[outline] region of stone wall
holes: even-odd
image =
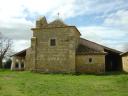
[[[35,42],[31,42],[33,46],[32,47],[32,52],[35,52],[32,55],[35,61],[35,70],[39,71],[57,73],[63,72],[66,73],[74,73],[76,68],[75,67],[75,54],[76,48],[78,44],[80,34],[77,33],[75,28],[74,27],[70,27],[66,26],[68,27],[60,27],[42,28],[37,28],[33,29],[33,37],[35,37],[37,41],[36,42],[36,46],[35,44],[34,46]],[[56,44],[55,46],[51,46],[50,44],[50,40],[55,38]],[[35,55],[35,59],[34,57]],[[35,46],[37,47],[34,47]]]
[[[101,54],[97,55],[77,55],[76,58],[76,71],[79,73],[101,73],[105,72],[105,55],[99,55]]]
[[[123,56],[122,57],[123,69],[123,71],[128,72],[128,54]]]
[[[32,46],[30,49],[29,47],[26,51],[25,62],[25,70],[34,70],[35,66],[35,52],[36,51],[32,50]]]
[[[69,26],[65,24],[61,21],[60,20],[56,20],[48,24],[45,17],[36,22],[36,28],[32,28],[33,33],[33,37],[31,39],[31,49],[30,47],[28,51],[27,49],[26,60],[26,70],[33,70],[45,72],[50,73],[75,73],[76,71],[79,72],[83,73],[86,72],[98,72],[100,73],[105,71],[105,55],[76,55],[76,50],[79,44],[80,37],[80,33],[75,26]],[[51,41],[53,40],[55,44],[55,46],[51,45]],[[89,57],[90,58],[92,59],[90,63]]]

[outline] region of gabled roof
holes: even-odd
[[[93,42],[86,39],[80,38],[79,44],[81,44],[85,46],[94,50],[96,50],[102,52],[104,51],[103,47],[98,44]]]
[[[121,54],[119,54],[123,56],[128,55],[128,51],[126,52],[125,52]]]
[[[88,40],[86,39],[80,38],[80,44],[82,44],[90,48],[101,52],[105,52],[105,50],[108,50],[115,53],[119,54],[123,53],[119,51],[105,46],[99,44]]]
[[[105,52],[93,49],[94,48],[90,48],[84,45],[80,44],[79,43],[77,50],[76,48],[76,53],[77,55],[90,54],[107,54]]]
[[[25,49],[12,55],[11,56],[11,57],[16,56],[25,56],[26,54],[27,49]]]

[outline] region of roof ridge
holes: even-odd
[[[108,47],[97,43],[84,38],[79,38],[85,40],[86,40],[97,45],[102,47],[116,52],[121,54],[122,52],[115,49],[111,48]]]

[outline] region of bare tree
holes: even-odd
[[[2,68],[2,62],[5,57],[6,56],[7,56],[10,49],[11,49],[12,41],[9,39],[3,36],[1,32],[0,35],[0,68]]]

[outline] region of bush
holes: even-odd
[[[9,60],[8,58],[4,64],[4,68],[6,69],[10,69],[11,67],[12,60],[9,58]]]

